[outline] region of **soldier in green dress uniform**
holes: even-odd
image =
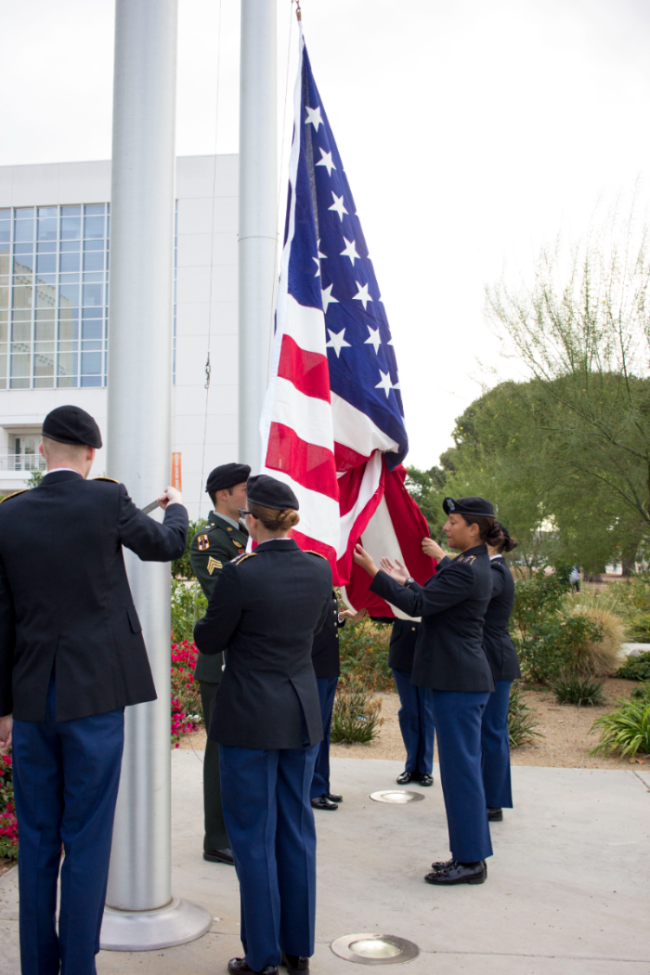
[[[208,516],[208,522],[193,539],[190,551],[191,564],[204,593],[209,599],[224,565],[245,551],[249,533],[239,521],[239,509],[246,508],[246,484],[251,468],[244,464],[230,463],[215,468],[207,478],[206,491],[210,496],[214,509]],[[204,816],[205,828],[203,857],[206,861],[234,864],[223,816],[221,793],[218,745],[208,737],[204,760]],[[199,653],[194,675],[199,682],[206,732],[210,727],[224,662],[222,653],[209,656]]]

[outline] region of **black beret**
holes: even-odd
[[[53,409],[45,418],[42,428],[42,435],[55,441],[66,444],[81,445],[97,448],[102,448],[102,440],[100,430],[94,418],[81,408],[71,405],[66,405]]]
[[[299,502],[292,489],[286,484],[268,475],[261,474],[249,478],[247,484],[247,502],[252,502],[270,508],[280,510],[290,509],[299,510]]]
[[[479,517],[494,517],[494,509],[492,504],[484,498],[472,496],[459,499],[455,499],[448,497],[444,499],[442,506],[446,514],[454,513]]]
[[[244,482],[248,479],[251,469],[248,465],[233,462],[221,465],[211,471],[207,479],[206,486],[206,493],[213,493],[217,491],[227,489]]]

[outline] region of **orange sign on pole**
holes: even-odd
[[[172,486],[182,492],[182,475],[181,456],[181,452],[172,452]]]

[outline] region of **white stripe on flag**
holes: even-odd
[[[263,472],[289,485],[297,496],[299,503],[300,521],[296,529],[303,534],[322,542],[336,550],[339,543],[339,502],[329,498],[325,495],[305,487],[296,482],[285,472],[263,468]]]
[[[366,464],[359,491],[355,504],[346,514],[341,516],[340,523],[340,541],[336,558],[340,559],[345,553],[348,546],[350,534],[357,519],[378,489],[382,468],[382,453],[376,452]]]
[[[377,565],[382,557],[388,557],[393,560],[397,559],[404,565],[405,560],[396,534],[386,500],[384,496],[361,538],[361,543],[373,558]],[[389,602],[394,614],[401,619],[408,619],[412,618]]]
[[[284,333],[294,339],[297,345],[305,351],[322,354],[327,359],[325,319],[322,309],[300,305],[290,293],[286,295],[286,318],[284,322]]]
[[[368,457],[376,450],[383,452],[392,451],[398,449],[398,444],[376,426],[368,415],[364,413],[336,394],[332,392],[332,409],[335,441],[354,450],[363,456]]]
[[[277,377],[275,383],[275,398],[270,419],[274,422],[281,423],[294,430],[298,437],[305,442],[334,451],[334,442],[331,407],[329,403],[317,398],[308,396],[301,392],[287,379]]]

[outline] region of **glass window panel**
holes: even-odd
[[[83,306],[101,306],[103,303],[103,284],[83,284]]]
[[[53,342],[55,337],[55,323],[53,319],[49,321],[40,321],[35,324],[35,338],[36,342]]]
[[[28,389],[30,386],[30,382],[29,377],[25,378],[16,378],[12,376],[10,380],[10,389]]]
[[[42,310],[37,310],[35,316],[37,321],[44,321],[54,319],[56,315],[55,307],[50,307]]]
[[[72,351],[63,351],[59,350],[57,361],[57,372],[59,377],[70,376],[76,376],[77,372],[77,363],[78,357],[76,352]]]
[[[33,241],[34,237],[34,222],[31,220],[16,220],[14,228],[14,240],[17,242],[22,242]]]
[[[61,240],[75,240],[80,238],[81,234],[81,217],[66,217],[62,216],[61,221]]]
[[[83,321],[82,328],[82,338],[85,340],[100,340],[103,336],[103,322],[100,318],[95,320]]]
[[[79,240],[75,241],[62,241],[60,244],[60,249],[62,253],[66,253],[77,252],[80,250],[81,244]]]
[[[18,255],[14,257],[14,265],[13,269],[15,274],[21,275],[30,274],[33,272],[35,261],[34,257],[31,255]]]
[[[54,388],[54,376],[52,375],[48,377],[35,377],[33,385],[34,385],[34,388]]]
[[[38,207],[38,218],[47,217],[58,217],[58,206],[52,206],[50,207]]]
[[[64,320],[59,322],[59,342],[69,340],[69,341],[77,339],[78,334],[78,323],[72,320]]]
[[[84,320],[88,319],[101,318],[103,314],[103,309],[94,307],[83,308],[82,316]]]
[[[104,240],[89,239],[84,241],[84,252],[97,251],[103,251],[105,244]]]
[[[55,288],[56,284],[56,274],[45,274],[41,275],[36,275],[36,285],[49,288]]]
[[[12,322],[12,342],[31,342],[32,330],[32,326],[31,322]]]
[[[18,310],[14,309],[12,312],[12,319],[14,322],[19,321],[31,321],[32,314],[30,310]]]
[[[82,341],[81,346],[81,351],[84,353],[96,352],[101,353],[102,349],[102,341]]]
[[[55,284],[50,284],[42,283],[38,278],[36,292],[36,308],[47,310],[48,315],[53,316],[56,305],[56,288]],[[41,311],[37,311],[38,316]]]
[[[84,284],[94,283],[98,283],[103,284],[104,280],[104,276],[102,272],[92,272],[88,273],[84,273],[82,280]]]
[[[84,220],[84,238],[100,239],[104,239],[104,227],[105,223],[103,215],[101,216],[86,216]]]
[[[74,253],[62,253],[60,257],[60,271],[64,273],[78,271],[80,268],[80,252]]]
[[[103,382],[101,375],[82,375],[81,380],[81,387],[98,387],[102,386]]]
[[[84,271],[103,271],[104,267],[104,251],[96,251],[88,252],[84,252],[83,267]]]
[[[57,257],[55,253],[45,254],[39,253],[37,260],[37,273],[44,274],[55,273],[57,269],[56,266]]]
[[[7,219],[11,216],[11,212],[10,208],[1,208],[0,211],[0,219]]]
[[[59,306],[63,308],[66,307],[77,307],[79,303],[79,284],[63,284],[60,286],[59,301]]]
[[[31,357],[29,353],[24,353],[20,346],[21,351],[14,351],[14,347],[12,347],[11,362],[11,376],[17,378],[29,377],[31,361],[30,363]]]
[[[102,363],[102,358],[101,351],[96,352],[83,352],[81,355],[81,371],[82,375],[98,375],[101,373]]]
[[[16,208],[14,212],[16,219],[26,219],[30,217],[34,218],[34,207],[26,207],[22,208]]]
[[[33,288],[30,286],[15,286],[13,290],[13,309],[28,309],[32,307],[33,293]]]
[[[0,309],[8,309],[9,305],[9,287],[0,287]]]
[[[57,242],[39,242],[37,246],[37,250],[39,254],[52,253],[56,253],[57,249]]]
[[[105,209],[105,204],[99,204],[95,205],[87,205],[83,208],[86,215],[104,215]]]
[[[61,216],[81,216],[81,205],[69,205],[67,206],[61,206]]]
[[[0,242],[7,243],[10,241],[10,226],[9,222],[3,221],[0,224]]]
[[[37,236],[39,241],[53,241],[57,240],[57,236],[58,222],[57,218],[43,218],[39,217],[38,224],[38,234]]]
[[[8,339],[8,321],[0,321],[0,343],[6,343]]]
[[[80,283],[80,273],[60,273],[59,279],[61,284],[76,284]]]

